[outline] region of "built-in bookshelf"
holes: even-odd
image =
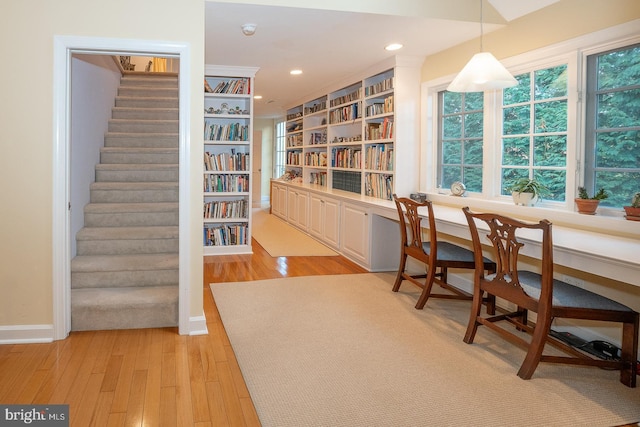
[[[203,235],[204,255],[213,255],[239,253],[251,253],[251,149],[253,130],[253,87],[256,68],[215,66],[206,66],[204,81],[203,181]]]
[[[365,77],[342,86],[322,96],[288,109],[286,127],[287,170],[292,171],[303,177],[303,182],[351,192],[381,199],[391,200],[393,193],[406,194],[417,191],[419,151],[420,95],[420,70],[423,58],[394,57],[371,68]]]

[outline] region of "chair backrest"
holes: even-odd
[[[483,280],[485,286],[489,281],[490,291],[493,295],[502,297],[523,307],[532,308],[539,304],[551,306],[553,289],[553,263],[552,224],[546,219],[535,222],[525,222],[499,214],[491,213],[472,213],[467,206],[463,210],[467,220],[471,234],[476,265],[475,280]],[[523,229],[532,230],[541,240],[541,282],[539,288],[534,293],[525,280],[521,282],[519,257],[521,249],[526,243],[516,234]],[[488,227],[487,237],[489,241],[497,268],[496,274],[485,278],[481,260],[483,250],[476,221]]]
[[[420,251],[423,251],[422,227],[421,222],[422,218],[418,212],[418,208],[425,207],[428,218],[429,228],[430,258],[436,259],[437,245],[435,219],[433,213],[432,202],[427,200],[421,203],[408,198],[399,198],[393,193],[393,199],[396,205],[400,222],[402,242],[403,247],[413,248]]]

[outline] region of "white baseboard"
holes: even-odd
[[[190,317],[189,322],[190,327],[189,328],[189,335],[207,335],[208,331],[206,323],[206,317],[204,315],[200,316]]]
[[[48,343],[54,341],[54,329],[52,324],[47,325],[27,325],[5,326],[0,326],[0,345],[5,344],[17,344],[40,343]]]

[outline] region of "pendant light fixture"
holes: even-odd
[[[453,92],[478,92],[505,88],[514,86],[519,83],[504,66],[489,52],[483,52],[483,0],[480,0],[480,22],[481,26],[480,49],[480,53],[475,54],[455,78],[448,87],[447,90]]]

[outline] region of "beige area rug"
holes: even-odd
[[[287,256],[334,256],[338,255],[335,251],[324,245],[273,215],[266,210],[261,209],[252,211],[252,236],[272,257]]]
[[[640,421],[640,388],[630,389],[618,382],[619,373],[596,368],[541,364],[530,381],[521,380],[516,373],[525,353],[485,328],[480,328],[473,345],[462,342],[470,303],[440,299],[430,300],[423,311],[413,307],[418,296],[417,288],[405,283],[398,294],[391,292],[393,275],[386,273],[302,277],[256,281],[212,284],[211,289],[261,422],[264,427],[341,426],[612,426]]]

